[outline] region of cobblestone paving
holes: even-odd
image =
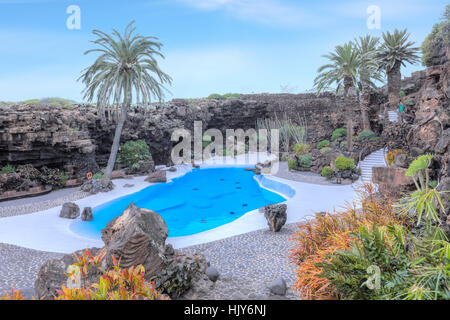
[[[16,205],[12,206],[0,206],[0,218],[20,215],[32,213],[45,210],[62,205],[66,202],[70,202],[78,200],[86,197],[91,194],[78,190],[64,196],[53,199],[46,200],[42,201],[32,202],[27,201],[23,204]]]
[[[280,232],[274,233],[267,230],[262,230],[236,236],[208,243],[181,249],[182,252],[189,253],[195,252],[204,254],[210,263],[220,272],[220,276],[212,289],[204,296],[199,298],[208,299],[230,299],[234,300],[247,299],[253,300],[264,299],[298,299],[297,293],[290,288],[286,296],[278,296],[271,294],[267,286],[274,279],[281,277],[287,282],[288,287],[292,286],[295,280],[294,275],[294,266],[289,264],[288,253],[293,243],[289,240],[295,229],[295,223],[285,226]],[[0,293],[10,290],[12,285],[17,289],[21,289],[29,297],[34,294],[34,282],[40,267],[44,262],[50,259],[60,258],[64,254],[44,252],[0,243]]]
[[[8,244],[0,243],[0,295],[6,291],[10,291],[11,287],[22,290],[25,296],[29,298],[34,294],[34,283],[36,279],[38,271],[43,263],[48,260],[62,257],[63,254],[38,251]]]
[[[290,288],[294,283],[295,279],[294,272],[295,266],[289,263],[288,256],[293,244],[290,239],[296,228],[296,224],[290,224],[283,227],[281,231],[277,233],[266,230],[261,230],[224,239],[213,242],[180,249],[186,253],[200,253],[204,255],[213,267],[219,271],[220,276],[212,290],[203,298],[210,299],[230,299],[234,300],[245,299],[255,300],[260,299],[298,299],[298,293],[290,289],[285,297],[273,295],[267,287],[270,282],[281,276]]]

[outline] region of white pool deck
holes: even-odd
[[[91,239],[76,234],[70,230],[70,225],[75,220],[59,218],[60,206],[43,211],[24,215],[2,218],[0,220],[0,242],[11,244],[33,249],[52,252],[68,253],[90,247],[103,247],[103,241],[99,239]],[[283,179],[270,175],[264,175],[262,187],[274,181],[287,185],[295,191],[295,195],[286,199],[287,208],[287,223],[296,223],[317,212],[326,211],[342,208],[346,203],[356,201],[356,193],[353,185],[339,185],[333,186],[311,184]],[[268,228],[264,214],[254,209],[239,218],[225,225],[193,235],[180,237],[168,237],[167,242],[172,244],[176,248],[180,248],[213,241],[257,230]],[[130,179],[118,179],[113,181],[116,187],[110,192],[93,195],[74,202],[82,209],[86,207],[94,207],[120,197],[137,192],[150,185],[143,176]],[[258,160],[255,156],[250,159],[238,156],[233,159],[228,158],[225,165],[234,166],[251,165],[268,158],[265,154],[260,154]],[[176,172],[166,172],[169,180],[183,175],[193,169],[191,165],[179,165]],[[225,166],[222,161],[207,160],[200,168]],[[124,184],[132,184],[135,186],[126,188]],[[271,190],[281,193],[280,190]]]

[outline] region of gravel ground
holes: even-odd
[[[198,298],[211,299],[228,299],[235,300],[248,299],[252,300],[265,299],[299,299],[296,291],[289,289],[286,296],[282,297],[271,294],[267,286],[278,277],[282,277],[290,288],[294,284],[295,278],[294,272],[295,266],[289,263],[288,256],[293,244],[289,239],[295,231],[297,224],[290,224],[283,227],[282,231],[275,233],[268,230],[261,230],[224,239],[212,242],[181,249],[184,253],[200,253],[204,255],[213,267],[219,271],[220,276],[212,290],[207,295]]]
[[[75,201],[89,196],[90,194],[79,190],[79,188],[71,188],[69,189],[65,189],[54,191],[46,195],[36,197],[13,200],[4,202],[0,202],[0,218],[28,214],[49,209],[55,207],[59,206],[67,202]]]
[[[22,290],[24,295],[29,298],[34,294],[34,283],[41,265],[46,261],[50,259],[61,258],[63,254],[38,251],[8,244],[0,243],[0,295],[7,291],[9,292],[12,286],[16,289]]]
[[[274,176],[290,180],[308,183],[312,184],[325,185],[331,185],[335,186],[352,184],[351,180],[343,179],[341,184],[337,184],[332,182],[332,180],[329,180],[323,177],[319,174],[308,171],[290,171],[288,168],[288,162],[279,162],[279,168],[278,173]]]
[[[283,277],[289,288],[294,282],[294,266],[289,264],[288,256],[292,243],[288,240],[295,230],[296,224],[288,224],[280,232],[274,233],[268,230],[261,230],[191,247],[180,249],[183,253],[202,253],[207,259],[219,272],[220,276],[212,289],[204,296],[198,299],[228,299],[235,300],[248,299],[252,300],[265,299],[298,299],[297,293],[290,288],[285,296],[272,295],[267,287],[269,283],[279,277]],[[28,298],[34,294],[34,283],[40,267],[44,262],[50,259],[60,258],[64,254],[44,252],[6,244],[0,243],[0,294],[10,290],[13,285],[17,289],[21,289]]]

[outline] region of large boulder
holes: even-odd
[[[87,192],[91,194],[96,194],[100,192],[108,192],[114,189],[114,185],[112,181],[104,182],[103,180],[99,179],[91,179],[93,180],[88,180],[84,182],[80,188],[82,191]]]
[[[54,259],[46,261],[41,267],[38,273],[34,288],[38,298],[52,299],[55,294],[57,289],[60,289],[62,285],[67,285],[67,278],[66,274],[69,266],[77,262],[74,253],[78,256],[82,256],[85,250],[80,250],[70,254],[65,255],[60,259]],[[81,285],[97,281],[101,274],[99,270],[95,268],[88,269],[87,278],[82,281]],[[90,248],[89,250],[94,256],[100,253],[101,249],[97,248]]]
[[[75,219],[80,216],[80,209],[78,205],[74,203],[70,202],[66,203],[64,203],[60,212],[59,217],[69,219]]]
[[[265,208],[264,215],[267,220],[268,224],[269,227],[271,231],[276,232],[280,231],[282,227],[286,222],[287,218],[287,205],[285,204],[276,204],[274,205],[267,205]]]
[[[168,235],[168,229],[166,223],[160,215],[153,211],[147,209],[139,208],[132,203],[128,207],[121,215],[117,217],[107,224],[105,229],[102,230],[102,240],[104,241],[107,252],[106,258],[109,264],[111,264],[111,256],[113,255],[120,260],[120,267],[125,268],[141,264],[145,267],[147,279],[154,276],[164,268],[167,262],[165,254],[165,241]]]
[[[406,168],[390,167],[372,167],[372,182],[379,185],[379,190],[382,194],[396,196],[402,192],[409,191],[413,184],[413,180],[409,177],[405,176]]]
[[[149,174],[147,178],[145,180],[146,182],[155,183],[163,183],[167,181],[166,173],[167,172],[163,170],[159,170]]]

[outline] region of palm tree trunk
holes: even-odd
[[[353,149],[353,143],[352,139],[353,135],[353,109],[352,102],[350,98],[349,91],[353,86],[353,82],[351,78],[347,76],[344,80],[344,99],[345,111],[347,115],[347,150],[350,150],[349,151]]]
[[[400,89],[401,85],[401,74],[400,70],[401,64],[397,61],[394,65],[392,69],[391,69],[387,72],[388,80],[388,95],[389,105],[392,107],[396,106],[398,102]]]
[[[129,108],[129,103],[125,102],[123,105],[121,115],[115,130],[115,133],[111,150],[109,158],[105,172],[103,176],[102,181],[105,185],[110,181],[112,173],[116,160],[120,144],[120,140],[123,128],[127,117],[127,113]]]
[[[362,86],[362,91],[360,105],[361,110],[362,124],[363,130],[371,130],[369,116],[368,114],[370,102],[370,87],[367,83],[363,83]]]

